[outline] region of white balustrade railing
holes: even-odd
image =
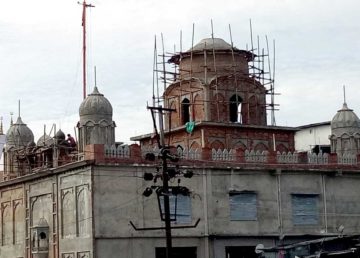
[[[248,162],[253,162],[266,163],[268,159],[268,151],[262,151],[256,150],[258,151],[250,150],[252,151],[246,150],[245,151],[245,161]]]
[[[277,160],[277,163],[283,163],[294,164],[298,163],[298,153],[296,152],[292,153],[290,152],[286,153],[286,152],[281,153],[278,151],[276,156]]]
[[[104,148],[105,157],[114,158],[129,158],[130,156],[130,149],[129,145],[119,145],[117,146],[114,144],[110,146],[109,145],[105,145]]]

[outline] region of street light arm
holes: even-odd
[[[155,230],[163,230],[167,228],[165,227],[152,227],[140,228],[136,227],[132,221],[129,221],[130,225],[134,228],[134,230],[138,231]],[[177,229],[192,228],[196,228],[198,225],[200,221],[200,218],[198,218],[194,225],[182,226],[174,226],[170,228],[173,229]]]

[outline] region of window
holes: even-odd
[[[257,220],[257,194],[254,192],[231,192],[229,193],[230,203],[230,219],[232,220],[249,221],[253,221]]]
[[[241,119],[241,106],[242,98],[237,95],[233,95],[230,99],[229,113],[230,115],[230,122],[242,122]]]
[[[178,194],[176,199],[176,195],[170,195],[170,209],[171,219],[175,221],[175,223],[182,224],[191,223],[192,218],[191,217],[191,200],[190,196],[185,196],[181,194]],[[164,201],[162,195],[160,198],[161,207],[161,211],[163,212],[162,216],[165,217],[164,210]],[[175,206],[176,208],[176,219],[175,216]]]
[[[182,102],[182,123],[185,124],[190,121],[190,103],[189,99],[185,98],[184,99]]]
[[[190,258],[197,258],[197,248],[195,247],[174,247],[172,248],[171,257],[174,258],[185,258],[183,257]],[[158,258],[166,258],[166,248],[164,247],[156,247],[155,250],[155,257]]]
[[[318,210],[318,195],[314,194],[292,194],[292,216],[293,224],[296,225],[313,225],[318,224],[319,217]]]

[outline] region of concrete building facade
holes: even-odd
[[[190,179],[183,179],[181,185],[188,187],[191,191],[188,201],[191,207],[187,214],[190,219],[185,222],[175,222],[174,225],[193,225],[200,218],[197,228],[172,230],[174,247],[194,248],[197,257],[228,257],[236,257],[238,251],[244,252],[246,257],[254,257],[255,253],[248,254],[259,243],[272,246],[280,242],[289,242],[329,235],[336,235],[340,226],[344,226],[346,234],[358,233],[360,229],[359,220],[360,208],[357,204],[359,176],[357,166],[337,165],[265,163],[261,165],[254,163],[243,163],[236,161],[213,161],[209,156],[209,161],[195,160],[182,160],[182,169],[192,169],[194,176]],[[157,166],[141,159],[139,146],[131,146],[130,157],[112,157],[106,154],[105,145],[90,145],[87,149],[87,153],[97,153],[95,159],[90,155],[85,155],[85,160],[27,175],[1,183],[2,233],[1,257],[38,257],[34,251],[35,244],[34,229],[41,219],[45,219],[49,226],[49,242],[48,257],[156,257],[156,250],[165,247],[164,231],[160,230],[154,231],[136,231],[130,224],[130,220],[138,227],[162,226],[156,195],[146,197],[142,195],[143,190],[151,184],[143,180],[144,172],[154,172]],[[236,253],[231,249],[236,247]]]

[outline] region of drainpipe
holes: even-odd
[[[326,192],[326,188],[325,175],[323,174],[322,173],[321,177],[323,189],[323,194],[324,210],[324,221],[325,229],[325,233],[328,233],[328,229],[327,212],[327,203]]]
[[[204,257],[206,258],[210,258],[209,251],[209,230],[208,225],[209,227],[208,220],[208,208],[207,189],[207,177],[206,170],[207,169],[203,168],[203,174],[202,172],[203,182],[203,199],[204,217],[204,241],[205,239],[204,248]]]
[[[277,170],[276,172],[277,184],[277,194],[278,212],[278,218],[279,234],[279,238],[281,238],[283,234],[282,216],[282,212],[281,195],[281,170]]]

